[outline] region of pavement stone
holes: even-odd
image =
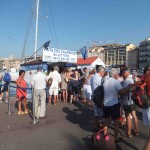
[[[11,97],[11,115],[7,114],[8,110],[8,104],[4,103],[0,104],[0,150],[47,150],[92,150],[91,142],[93,113],[92,110],[87,111],[84,106],[78,103],[69,105],[71,104],[66,103],[58,102],[56,106],[50,105],[45,107],[47,108],[46,113],[47,118],[42,120],[37,124],[33,124],[32,114],[21,115],[17,115],[17,108],[16,101],[15,97]],[[148,135],[148,128],[144,126],[142,122],[142,118],[139,118],[139,130],[140,128],[139,136],[130,138],[123,137],[122,141],[117,144],[117,150],[142,150]],[[113,135],[113,125],[110,125],[109,132]],[[28,105],[29,105],[30,109],[32,105],[31,100]],[[121,131],[125,131],[124,127]],[[140,116],[142,114],[139,112]]]

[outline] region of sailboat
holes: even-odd
[[[21,69],[25,70],[26,71],[34,70],[35,71],[38,67],[42,67],[44,72],[48,72],[48,69],[51,64],[51,67],[53,63],[53,65],[55,64],[59,66],[63,66],[67,63],[71,63],[75,64],[77,61],[77,52],[75,51],[68,50],[64,49],[52,48],[48,48],[50,43],[50,40],[45,43],[39,48],[37,50],[37,46],[38,40],[37,41],[38,34],[38,30],[39,12],[39,1],[41,0],[36,0],[36,16],[35,33],[35,40],[34,53],[22,64],[21,65]],[[37,52],[41,49],[42,49],[42,58],[37,56]],[[33,56],[34,54],[34,58]],[[24,54],[24,51],[23,52]]]
[[[22,69],[26,71],[26,72],[30,72],[31,70],[35,72],[35,70],[39,67],[44,67],[44,70],[48,70],[47,69],[46,65],[43,65],[46,63],[42,63],[41,57],[37,56],[37,52],[43,48],[47,48],[49,45],[50,41],[49,41],[45,43],[39,48],[37,50],[37,46],[38,40],[37,41],[38,35],[38,28],[39,12],[39,1],[41,0],[36,0],[36,10],[35,17],[36,15],[35,31],[35,39],[34,48],[34,52],[30,57],[26,58],[25,58],[24,54],[25,56],[25,46],[27,37],[26,36],[24,46],[22,54],[22,63],[20,65],[20,69]],[[27,33],[26,35],[27,36]]]

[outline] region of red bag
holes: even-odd
[[[149,73],[145,75],[140,79],[142,80],[137,82],[133,85],[132,90],[132,98],[135,104],[139,106],[141,108],[146,109],[150,107],[150,73]]]

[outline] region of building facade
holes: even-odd
[[[144,41],[140,42],[139,49],[139,68],[143,68],[148,65],[150,65],[150,38],[145,39]]]
[[[135,45],[131,44],[108,44],[106,45],[94,46],[90,48],[86,51],[88,51],[88,57],[91,57],[96,56],[100,57],[103,62],[104,62],[106,66],[110,66],[123,65],[127,65],[128,62],[126,61],[127,59],[127,51],[133,50],[137,47]],[[79,51],[78,52],[78,58],[82,57]]]
[[[21,60],[13,57],[11,56],[7,58],[1,58],[0,61],[0,68],[1,70],[6,69],[11,70],[9,69],[16,68],[14,69],[19,70],[20,66]]]
[[[77,68],[82,68],[82,70],[85,66],[86,67],[90,70],[96,68],[97,64],[98,66],[102,66],[105,67],[105,65],[101,59],[99,58],[101,57],[95,56],[91,57],[89,57],[84,60],[83,58],[78,58],[77,61]]]
[[[127,49],[126,56],[126,66],[133,69],[138,69],[139,67],[139,47],[134,48],[136,49]]]

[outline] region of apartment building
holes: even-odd
[[[126,66],[128,66],[130,68],[134,68],[135,69],[139,68],[139,47],[136,47],[132,49],[127,49],[126,56]]]
[[[12,56],[11,56],[7,58],[1,58],[0,61],[0,69],[3,70],[1,69],[6,69],[10,70],[12,68],[16,68],[14,69],[19,70],[21,60],[17,58],[15,58]]]
[[[128,65],[128,62],[126,60],[128,59],[126,53],[127,55],[127,51],[135,50],[136,46],[132,44],[106,44],[108,45],[103,45],[90,47],[87,51],[88,51],[88,57],[97,56],[99,56],[103,62],[104,62],[106,66],[110,66],[123,65]],[[78,51],[78,58],[82,57],[80,51]]]
[[[143,68],[148,65],[150,65],[150,38],[148,38],[140,42],[139,49],[139,68]]]

